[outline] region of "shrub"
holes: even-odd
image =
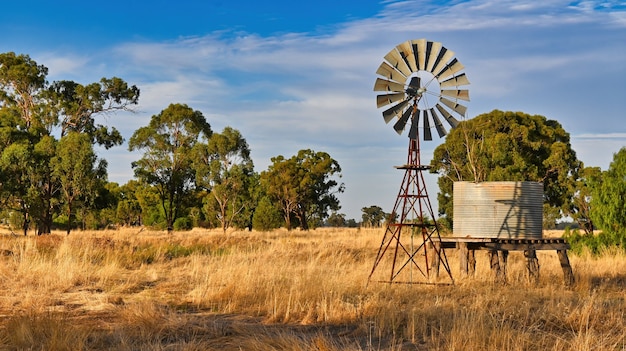
[[[180,217],[175,220],[173,226],[174,230],[179,231],[186,230],[184,231],[193,229],[193,224],[191,220],[187,217]]]
[[[587,250],[595,256],[599,255],[605,250],[615,247],[622,251],[626,252],[626,237],[612,233],[602,232],[596,235],[591,234],[589,235],[581,234],[577,228],[572,231],[571,232],[569,227],[564,230],[563,238],[570,244],[572,253],[580,255],[583,251]]]

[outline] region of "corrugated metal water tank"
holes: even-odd
[[[453,236],[458,237],[489,238],[520,239],[542,239],[543,193],[543,184],[538,182],[526,182],[504,181],[502,182],[455,182],[453,190],[453,209],[454,213],[453,220]]]

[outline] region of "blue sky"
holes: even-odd
[[[202,112],[217,133],[227,126],[240,130],[250,145],[257,172],[265,170],[274,155],[292,156],[304,148],[327,152],[341,164],[346,191],[340,197],[347,218],[360,219],[362,206],[378,205],[390,212],[404,174],[392,167],[406,161],[407,137],[398,135],[383,120],[372,90],[378,67],[389,50],[407,40],[424,38],[444,44],[462,63],[471,82],[467,118],[496,109],[542,115],[560,122],[572,137],[573,147],[585,165],[607,168],[615,152],[626,145],[625,101],[626,89],[626,1],[495,0],[441,1],[322,1],[308,2],[278,1],[97,1],[59,1],[7,2],[0,13],[0,52],[24,53],[49,68],[49,81],[68,79],[87,84],[105,77],[118,76],[142,89],[137,113],[107,116],[105,122],[118,128],[126,138],[171,103],[184,103]],[[123,146],[98,152],[109,161],[109,180],[124,183],[133,177],[130,163],[140,157]],[[432,142],[422,142],[422,160],[429,162],[433,149],[443,141],[435,137]],[[428,191],[436,209],[436,175],[427,175]]]

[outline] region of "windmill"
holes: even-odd
[[[464,66],[454,57],[454,53],[437,42],[419,39],[404,42],[389,51],[375,73],[379,74],[374,86],[374,91],[385,92],[377,96],[377,108],[386,107],[382,114],[387,125],[394,119],[393,129],[400,135],[408,128],[409,142],[407,164],[395,167],[405,172],[402,184],[392,211],[368,281],[372,280],[377,269],[382,266],[391,269],[391,275],[378,281],[393,283],[433,283],[438,279],[440,264],[444,268],[451,284],[453,280],[445,252],[437,243],[440,237],[439,230],[426,189],[423,175],[430,167],[420,162],[420,129],[424,141],[432,141],[433,127],[441,138],[448,134],[442,120],[453,128],[459,124],[458,117],[465,117],[467,107],[462,103],[469,101],[469,91],[461,87],[471,84],[463,72]]]

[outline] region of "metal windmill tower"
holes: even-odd
[[[376,73],[380,76],[376,79],[374,91],[385,92],[377,97],[377,108],[390,105],[382,114],[386,123],[396,120],[392,128],[401,135],[409,124],[409,139],[407,163],[396,168],[404,171],[404,177],[371,272],[368,278],[368,283],[377,276],[377,271],[391,269],[390,275],[384,275],[376,281],[392,283],[437,283],[443,280],[438,278],[440,265],[445,269],[450,284],[453,280],[445,252],[437,244],[440,237],[439,228],[427,192],[423,172],[431,168],[426,164],[422,164],[420,157],[420,128],[425,141],[432,141],[432,126],[441,138],[448,133],[440,120],[444,119],[453,129],[460,122],[454,116],[464,117],[467,109],[460,101],[469,101],[469,91],[460,87],[470,84],[463,70],[464,66],[454,57],[454,53],[437,42],[421,39],[406,41],[392,49],[384,58]]]

